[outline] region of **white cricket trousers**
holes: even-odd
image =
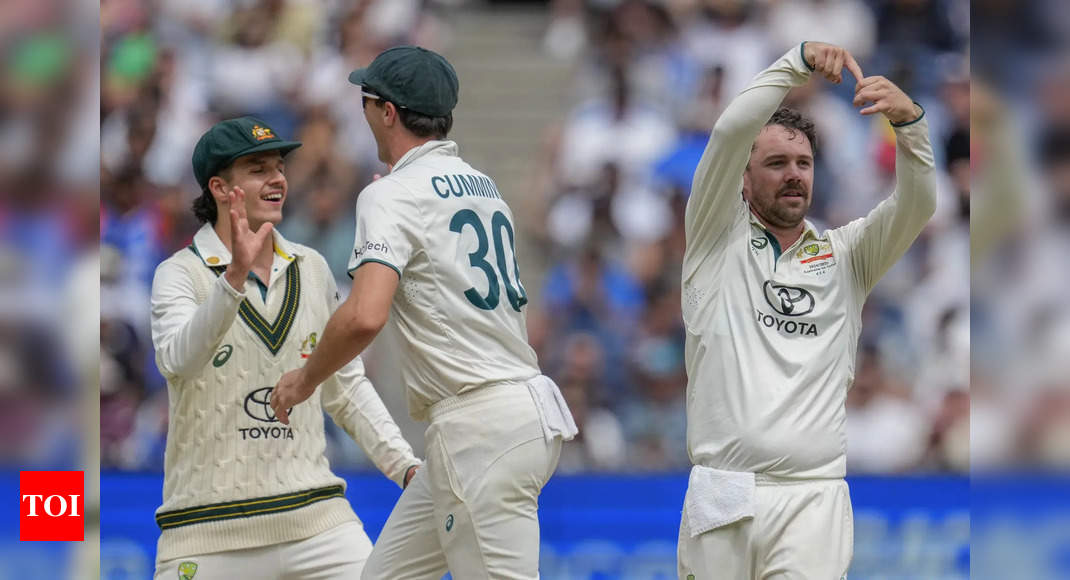
[[[841,479],[829,479],[793,481],[780,479],[775,482],[759,478],[755,487],[754,517],[741,520],[692,537],[689,531],[686,508],[681,522],[678,549],[678,572],[680,580],[840,580],[845,578],[853,555],[853,516],[847,483]]]
[[[438,403],[431,408],[430,425],[426,432],[426,462],[415,474],[390,515],[366,565],[363,576],[364,580],[439,580],[448,569],[456,580],[538,579],[539,543],[538,496],[557,466],[562,438],[546,436],[534,398],[523,383],[486,387]]]
[[[349,580],[359,578],[373,546],[360,521],[350,521],[306,539],[261,547],[220,552],[176,558],[158,563],[154,580],[173,580],[184,578],[179,573],[185,573],[194,580],[235,580],[247,578],[261,580]],[[194,571],[196,575],[189,575],[189,571]]]

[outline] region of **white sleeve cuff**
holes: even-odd
[[[220,274],[217,279],[217,285],[222,286],[226,293],[230,295],[235,301],[242,301],[245,297],[244,288],[240,291],[232,287],[226,279],[224,274]]]

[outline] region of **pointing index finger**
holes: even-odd
[[[845,65],[851,74],[856,78],[856,82],[860,84],[864,77],[861,67],[850,53],[845,51],[846,60],[845,61]]]

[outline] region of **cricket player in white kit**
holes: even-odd
[[[448,570],[459,580],[538,578],[539,545],[538,496],[556,467],[562,442],[576,435],[576,427],[557,385],[541,374],[534,351],[527,342],[524,308],[527,301],[515,254],[513,216],[493,180],[460,159],[456,143],[446,140],[459,87],[453,67],[438,54],[418,47],[396,47],[379,54],[367,69],[357,69],[348,78],[362,89],[364,113],[379,146],[379,158],[393,170],[361,191],[357,202],[355,250],[350,262],[354,290],[329,323],[318,347],[303,368],[284,375],[272,395],[272,406],[286,423],[286,410],[304,400],[328,374],[361,352],[393,315],[404,343],[402,376],[412,417],[428,421],[426,461],[401,496],[376,543],[362,578],[379,580],[438,579]]]
[[[685,217],[686,245],[682,277],[686,338],[688,446],[693,465],[684,504],[678,548],[678,575],[682,579],[840,579],[846,576],[853,550],[853,519],[845,475],[845,397],[852,383],[863,301],[882,275],[904,254],[935,210],[934,162],[923,110],[891,82],[879,76],[865,77],[851,55],[837,46],[809,42],[794,48],[757,76],[721,114],[695,174]],[[894,127],[897,143],[895,191],[866,217],[821,233],[804,219],[811,202],[814,156],[812,124],[793,111],[778,108],[789,89],[808,83],[813,72],[839,84],[845,67],[857,78],[854,103],[864,116],[881,112]]]
[[[193,167],[204,194],[194,203],[194,212],[204,224],[191,243],[158,266],[152,286],[152,335],[157,364],[168,382],[169,420],[164,475],[163,503],[155,515],[161,530],[157,554],[156,580],[229,580],[243,578],[294,580],[340,580],[358,577],[373,546],[345,495],[345,482],[331,472],[325,455],[324,410],[347,431],[386,475],[403,487],[419,463],[366,376],[359,357],[330,376],[316,398],[299,410],[300,422],[292,428],[280,426],[268,405],[268,392],[284,371],[315,351],[318,335],[340,301],[334,280],[324,258],[314,250],[288,241],[273,229],[280,221],[288,190],[283,157],[301,143],[283,140],[263,121],[250,116],[218,122],[201,137],[193,153]]]

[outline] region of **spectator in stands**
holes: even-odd
[[[875,19],[871,10],[863,0],[774,0],[770,3],[767,29],[770,49],[775,54],[781,53],[789,48],[809,39],[817,39],[846,48],[856,59],[863,63],[871,54],[876,43]]]
[[[848,473],[895,473],[909,470],[921,461],[927,449],[929,437],[929,425],[925,417],[911,400],[909,390],[892,382],[881,367],[880,359],[876,350],[870,348],[861,350],[853,386],[848,393],[846,421]]]
[[[618,470],[627,467],[627,453],[622,428],[615,414],[598,402],[607,394],[608,388],[602,383],[605,372],[605,357],[598,339],[592,335],[584,333],[570,335],[565,341],[561,354],[564,359],[556,374],[566,401],[580,431],[577,437],[563,445],[558,467],[559,472],[572,472]]]
[[[631,455],[634,469],[660,471],[687,469],[690,464],[686,441],[686,425],[680,418],[685,411],[685,398],[686,380],[682,343],[669,337],[657,336],[640,341],[632,351],[633,369],[640,383],[639,396],[630,400],[622,409],[622,420],[627,438],[631,447]]]
[[[567,185],[586,185],[596,180],[609,163],[619,168],[621,181],[628,184],[647,175],[654,162],[666,153],[675,138],[675,129],[670,118],[663,112],[637,99],[629,82],[629,71],[621,66],[610,70],[610,84],[607,96],[580,106],[572,112],[567,120],[557,163],[560,179]]]
[[[343,220],[338,218],[351,212],[352,201],[347,193],[350,189],[322,174],[307,183],[299,193],[302,202],[294,213],[280,229],[287,238],[301,244],[317,248],[327,261],[331,271],[339,281],[348,280],[346,273],[347,266],[352,250],[355,226],[352,220]],[[348,285],[339,283],[339,289],[348,289]]]

